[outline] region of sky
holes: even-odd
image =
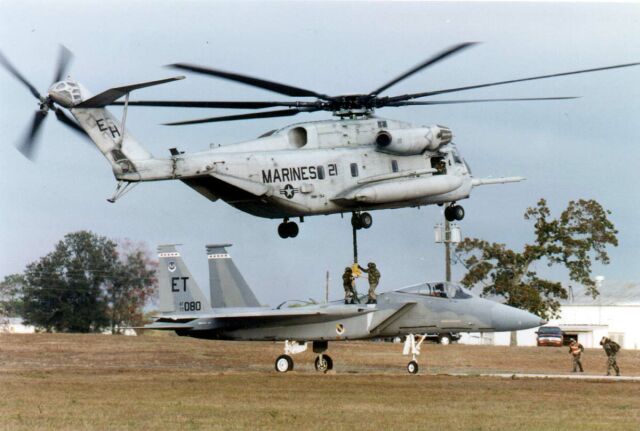
[[[43,94],[51,83],[60,43],[75,53],[68,73],[96,94],[111,87],[177,75],[164,64],[188,62],[260,77],[329,94],[367,93],[432,55],[460,42],[474,41],[482,43],[396,85],[387,94],[394,95],[640,61],[640,3],[516,3],[329,2],[59,1],[0,1],[0,50]],[[330,298],[342,296],[341,272],[352,260],[350,217],[337,215],[306,218],[296,239],[281,240],[275,231],[280,221],[253,217],[220,202],[212,203],[177,180],[140,184],[115,204],[107,203],[116,186],[110,167],[94,146],[48,116],[35,162],[25,159],[14,147],[30,123],[37,104],[27,89],[0,69],[0,278],[19,271],[51,250],[66,233],[85,229],[110,238],[145,242],[151,250],[162,243],[178,243],[196,280],[208,291],[206,243],[234,243],[229,252],[262,303],[274,305],[285,299],[323,298],[326,272],[330,273]],[[519,249],[534,238],[532,228],[522,214],[540,198],[546,198],[555,216],[573,199],[595,199],[612,212],[610,217],[619,232],[620,247],[609,249],[611,265],[594,265],[594,274],[613,281],[640,281],[639,171],[640,151],[640,67],[636,67],[469,91],[449,98],[582,96],[569,101],[453,105],[380,109],[376,115],[422,125],[441,124],[453,129],[455,142],[477,177],[523,175],[526,182],[476,188],[463,203],[467,215],[460,224],[463,236],[481,238]],[[444,246],[434,243],[433,226],[444,219],[440,207],[373,211],[374,225],[359,234],[359,261],[375,261],[382,272],[380,291],[444,277]],[[255,138],[266,131],[295,122],[326,119],[330,113],[301,114],[292,118],[277,118],[181,127],[163,127],[162,122],[235,113],[230,111],[138,108],[128,111],[127,128],[153,154],[165,157],[172,146],[188,152]],[[138,91],[131,99],[268,100],[283,98],[274,93],[214,78],[188,74],[186,80]],[[536,266],[542,275],[567,282],[566,270]],[[464,267],[453,265],[454,281],[464,276]],[[363,279],[358,290],[367,289]]]

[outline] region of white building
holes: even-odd
[[[22,318],[10,318],[0,317],[0,333],[19,333],[23,334],[30,333],[35,333],[35,328],[32,326],[24,324]]]
[[[598,348],[601,337],[606,336],[617,342],[625,349],[640,349],[640,283],[604,282],[600,288],[600,295],[595,299],[585,293],[584,286],[568,288],[569,298],[561,303],[560,318],[550,320],[547,326],[559,326],[563,331],[566,337],[576,338],[586,348]],[[464,334],[459,343],[470,344],[510,345],[510,333],[483,334],[476,333]],[[536,346],[536,329],[522,331],[518,331],[518,346]]]

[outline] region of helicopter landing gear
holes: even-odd
[[[290,220],[286,219],[278,226],[278,233],[281,238],[294,238],[299,234],[299,229],[297,223],[289,221]]]
[[[403,355],[411,355],[412,359],[407,365],[407,371],[411,374],[417,374],[419,369],[417,358],[420,354],[420,348],[426,338],[426,334],[417,337],[413,334],[408,334],[405,340],[403,350]]]
[[[367,212],[359,213],[355,211],[352,215],[351,223],[354,228],[359,230],[360,229],[368,229],[372,226],[373,220],[371,215]]]
[[[458,205],[451,205],[447,207],[446,207],[444,212],[445,218],[448,221],[459,221],[463,219],[465,214],[465,212],[462,206]]]

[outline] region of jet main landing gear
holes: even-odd
[[[300,343],[296,341],[292,341],[286,340],[284,347],[284,354],[278,357],[275,362],[275,368],[279,373],[285,373],[294,369],[294,363],[291,355],[299,354],[307,350],[307,343]]]
[[[303,343],[299,342],[286,340],[284,344],[284,354],[279,356],[278,357],[275,362],[275,368],[276,372],[285,373],[294,369],[294,363],[291,355],[299,354],[307,350],[308,345],[307,341]],[[315,360],[314,364],[316,371],[325,373],[333,369],[333,362],[332,358],[324,353],[328,348],[328,341],[313,341],[313,351],[318,354]]]
[[[331,357],[323,353],[328,349],[328,341],[313,341],[313,351],[319,355],[316,358],[314,363],[316,371],[325,373],[333,369],[333,362]]]
[[[407,371],[411,374],[418,374],[419,368],[417,358],[420,354],[420,348],[422,344],[426,338],[426,334],[417,337],[413,334],[408,334],[406,337],[403,349],[403,355],[411,355],[412,359],[407,365]]]

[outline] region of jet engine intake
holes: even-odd
[[[452,133],[450,129],[443,126],[436,125],[434,126],[410,129],[388,130],[381,130],[376,136],[375,142],[378,150],[383,152],[401,155],[415,155],[420,154],[428,150],[434,151],[452,141]]]

